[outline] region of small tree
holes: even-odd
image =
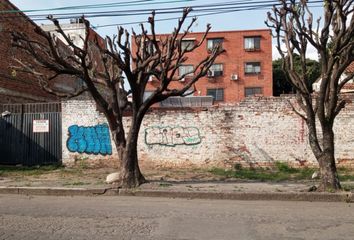
[[[293,88],[290,82],[287,80],[287,76],[282,67],[282,59],[277,59],[272,62],[273,68],[273,95],[275,96],[279,96],[280,94],[284,94],[293,93]],[[307,69],[308,69],[309,81],[311,82],[315,82],[320,76],[320,64],[315,60],[310,59],[306,59]],[[301,60],[299,56],[300,55],[295,54],[294,59],[294,70],[300,73],[301,71]]]
[[[33,57],[36,62],[42,67],[49,69],[54,72],[55,76],[48,76],[37,70],[31,65],[18,60],[24,70],[36,75],[40,80],[42,87],[48,91],[58,95],[58,92],[48,88],[48,82],[63,74],[74,76],[83,80],[86,86],[76,94],[85,90],[89,91],[97,104],[102,110],[108,122],[115,145],[117,149],[120,163],[120,187],[136,187],[146,181],[139,168],[137,150],[138,135],[143,118],[150,107],[154,104],[164,100],[171,96],[184,96],[187,90],[191,88],[197,80],[206,75],[208,70],[222,50],[218,46],[214,49],[199,63],[195,67],[191,78],[182,88],[171,88],[170,82],[181,80],[184,76],[177,76],[177,70],[187,59],[187,54],[197,49],[203,44],[210,29],[209,24],[201,41],[194,45],[187,48],[182,48],[182,40],[186,37],[196,20],[194,17],[184,32],[182,29],[183,25],[191,9],[187,8],[184,12],[172,34],[163,39],[158,40],[155,31],[155,12],[149,19],[150,35],[141,24],[141,34],[133,33],[132,38],[137,47],[136,52],[132,52],[130,44],[130,37],[128,32],[120,27],[117,35],[112,38],[106,37],[106,47],[101,46],[97,41],[91,42],[89,25],[86,20],[86,37],[82,48],[75,45],[70,37],[63,32],[57,19],[51,19],[55,25],[59,34],[63,37],[71,49],[70,54],[62,50],[62,44],[49,33],[45,32],[38,26],[35,31],[45,39],[45,44],[29,38],[24,34],[17,32],[13,34],[14,46],[24,50]],[[144,93],[150,76],[154,76],[160,84],[148,98],[144,100]],[[123,113],[129,105],[132,112],[130,126],[127,132],[123,125]],[[119,69],[125,74],[130,90],[126,90]],[[99,90],[99,85],[104,85],[108,93],[108,97]],[[132,102],[128,102],[127,97],[131,92]],[[153,51],[148,50],[153,46]]]
[[[320,19],[317,20],[317,26],[314,26],[313,17],[306,0],[297,1],[293,0],[280,0],[280,7],[274,7],[272,13],[268,13],[266,24],[274,30],[277,43],[277,47],[283,62],[282,67],[297,94],[297,102],[302,111],[298,111],[293,107],[297,114],[303,118],[307,125],[309,133],[309,144],[319,164],[321,179],[321,183],[318,189],[320,191],[331,189],[337,190],[341,188],[336,167],[333,125],[336,117],[347,102],[340,93],[344,85],[354,77],[352,73],[341,79],[346,69],[354,59],[353,51],[354,47],[354,19],[353,15],[354,5],[354,0],[342,0],[334,1],[324,0],[324,22],[320,30]],[[313,94],[312,87],[313,81],[310,80],[306,54],[309,44],[317,50],[321,67],[321,79],[319,92]],[[294,52],[300,56],[301,71],[295,71]]]

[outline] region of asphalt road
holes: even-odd
[[[59,197],[8,195],[0,195],[0,239],[44,239],[101,239],[147,239],[162,240],[178,239],[182,240],[201,239],[269,239],[273,240],[284,239],[336,239],[354,239],[354,205],[346,203],[328,203],[257,201],[196,200],[156,198],[122,197]]]

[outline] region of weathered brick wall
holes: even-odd
[[[87,154],[88,144],[93,141],[94,144],[95,139],[89,139],[90,142],[85,141],[85,137],[82,136],[86,133],[76,131],[78,132],[74,134],[70,134],[69,128],[74,126],[83,127],[93,127],[101,125],[106,123],[105,116],[96,110],[96,105],[93,101],[87,100],[74,100],[70,101],[66,101],[62,102],[62,140],[63,152],[62,157],[64,163],[72,161],[79,159],[96,159],[111,158],[116,157],[116,151],[112,142],[111,146],[113,147],[112,151],[112,155],[110,154],[95,153],[95,150],[91,153]],[[79,145],[84,146],[76,151],[69,147],[70,141],[69,143],[70,138],[75,141],[77,141]]]
[[[47,40],[35,33],[36,24],[22,12],[16,12],[20,10],[8,0],[0,1],[0,11],[5,11],[0,16],[0,54],[2,58],[0,62],[0,103],[18,103],[41,102],[46,102],[59,101],[59,98],[42,90],[37,79],[34,75],[20,71],[17,68],[21,65],[14,60],[19,59],[23,62],[31,65],[35,68],[37,72],[40,72],[47,76],[54,76],[55,74],[47,69],[39,66],[34,60],[32,56],[21,49],[13,47],[12,40],[12,33],[16,31],[25,34],[30,39],[40,42],[44,45],[47,45]],[[49,86],[59,90],[68,92],[73,91],[77,88],[79,83],[77,78],[66,75],[61,75],[51,81],[50,82]]]
[[[152,162],[158,165],[185,165],[194,164],[200,166],[233,166],[237,163],[253,166],[267,166],[272,164],[276,161],[285,161],[292,165],[312,165],[316,164],[307,139],[307,129],[304,121],[293,112],[285,98],[249,98],[237,105],[211,108],[202,110],[198,109],[170,110],[154,110],[146,115],[141,128],[138,146],[140,160]],[[66,146],[68,139],[68,128],[73,125],[88,126],[100,125],[105,122],[104,116],[96,111],[94,103],[86,101],[69,101],[63,104],[63,158],[65,162],[78,158],[100,159],[104,158],[108,159],[116,157],[113,144],[113,155],[91,154],[81,154],[69,151]],[[354,138],[352,134],[354,126],[354,107],[351,103],[339,116],[335,124],[336,138],[336,156],[340,164],[350,165],[354,166]]]
[[[2,13],[0,16],[0,35],[1,39],[0,44],[0,52],[2,60],[0,62],[0,103],[33,102],[55,101],[57,98],[41,90],[38,84],[38,80],[32,75],[18,71],[13,67],[20,65],[14,61],[15,58],[33,65],[35,64],[31,57],[27,55],[23,50],[12,48],[12,40],[11,33],[17,31],[25,34],[30,38],[44,42],[43,39],[39,40],[40,39],[34,31],[36,24],[22,13],[18,12],[19,13]],[[0,11],[16,11],[18,10],[10,1],[5,0],[0,2]]]

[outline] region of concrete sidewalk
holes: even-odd
[[[344,202],[354,202],[354,192],[326,193],[307,192],[314,182],[303,183],[291,182],[274,183],[270,182],[238,181],[212,181],[208,182],[204,181],[194,181],[186,182],[180,181],[176,182],[156,181],[151,182],[134,189],[117,189],[112,185],[104,184],[102,185],[73,187],[43,186],[28,187],[24,186],[8,186],[0,181],[0,194],[11,194],[42,195],[73,196],[79,195],[84,196],[93,196],[102,195],[152,197],[157,197],[199,199],[218,199],[241,200],[266,200],[289,201],[311,201]]]

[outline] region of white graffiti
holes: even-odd
[[[193,145],[200,144],[201,142],[200,134],[198,129],[194,127],[170,127],[152,127],[145,129],[145,143],[148,145],[159,145],[170,146],[172,147],[178,145]]]

